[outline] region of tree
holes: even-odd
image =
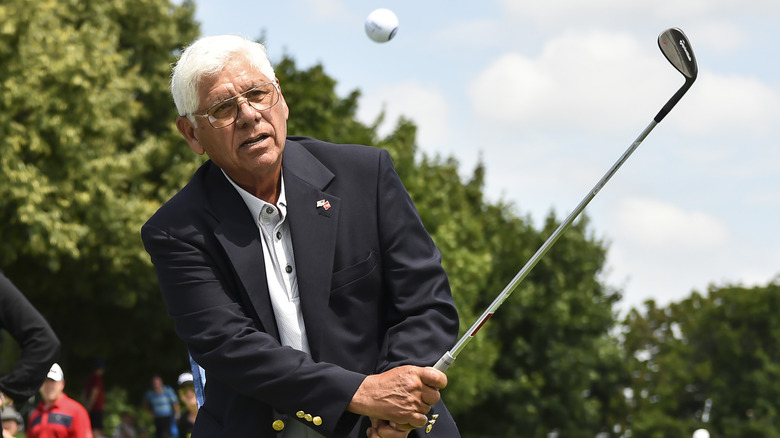
[[[603,265],[606,251],[602,243],[587,234],[587,218],[583,218],[567,231],[517,290],[482,330],[499,341],[499,358],[491,368],[496,382],[483,396],[483,400],[463,415],[467,424],[466,436],[483,437],[546,437],[550,434],[571,437],[591,437],[619,423],[613,404],[627,379],[617,344],[608,336],[614,324],[613,305],[620,295],[606,289],[597,279]],[[495,256],[485,299],[478,307],[484,308],[558,225],[551,212],[542,231],[534,231],[528,223],[509,216],[495,224],[488,233]],[[496,207],[488,208],[491,217],[500,217]]]
[[[777,402],[780,395],[780,352],[776,341],[780,333],[780,283],[775,282],[763,287],[746,288],[737,286],[710,287],[707,297],[695,292],[688,298],[660,309],[652,301],[645,303],[645,313],[633,310],[626,321],[625,351],[634,357],[632,429],[640,436],[685,436],[705,424],[713,437],[780,437]]]
[[[172,344],[172,325],[165,314],[147,256],[140,245],[139,228],[185,172],[157,173],[151,167],[167,163],[193,163],[194,159],[171,147],[175,132],[170,121],[175,117],[166,88],[169,66],[177,50],[198,33],[190,1],[176,7],[165,0],[69,1],[41,0],[14,0],[0,4],[0,103],[0,137],[3,143],[0,152],[0,242],[0,265],[49,320],[63,343],[63,362],[74,384],[88,371],[94,357],[104,356],[117,379],[148,379],[153,370],[172,372],[187,363],[181,344]]]

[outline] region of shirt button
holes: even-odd
[[[287,273],[291,273],[293,270],[293,268],[289,265],[287,265],[285,269],[285,270]]]
[[[267,207],[266,212],[268,214],[272,214],[274,213],[274,209],[271,207]]]
[[[282,234],[279,230],[276,234],[277,239],[281,239],[282,238]]]

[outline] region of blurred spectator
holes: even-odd
[[[144,406],[153,418],[155,427],[155,438],[170,438],[172,435],[171,431],[173,426],[175,426],[174,418],[179,416],[179,403],[176,394],[170,386],[164,385],[162,379],[158,374],[152,377],[152,388],[145,393],[143,402]]]
[[[63,371],[59,365],[55,363],[51,367],[40,390],[42,400],[30,417],[27,430],[27,438],[54,438],[58,437],[77,438],[92,438],[92,432],[88,414],[85,408],[80,404],[66,395],[64,391],[65,384]]]
[[[179,438],[190,438],[198,410],[198,403],[195,390],[193,375],[189,372],[184,372],[178,378],[178,396],[186,410],[179,418],[177,423],[179,432]]]
[[[97,359],[93,371],[88,378],[85,387],[84,397],[85,403],[85,407],[88,411],[92,428],[94,438],[103,438],[103,423],[105,399],[105,395],[103,377],[105,370],[105,360]]]
[[[13,406],[8,405],[3,407],[0,412],[0,416],[2,420],[2,438],[14,438],[18,432],[23,423],[22,416],[15,410]]]

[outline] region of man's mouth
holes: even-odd
[[[270,137],[269,135],[265,134],[260,134],[262,135],[249,139],[241,144],[243,145],[241,146],[251,146],[255,144],[259,143]]]

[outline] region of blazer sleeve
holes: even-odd
[[[458,333],[459,323],[458,316],[451,294],[448,278],[441,264],[441,255],[424,226],[411,198],[397,174],[388,153],[382,150],[379,161],[378,216],[385,283],[390,302],[386,322],[382,356],[378,365],[379,372],[406,364],[431,366],[453,345]]]
[[[21,348],[21,355],[10,374],[0,377],[0,390],[15,400],[25,399],[36,394],[44,380],[49,369],[59,356],[61,343],[45,319],[0,270],[0,327],[5,328],[18,343]]]
[[[142,229],[142,237],[147,251],[151,256],[169,315],[173,318],[177,333],[184,341],[196,362],[208,371],[208,379],[217,379],[239,393],[273,407],[278,411],[292,415],[299,410],[316,413],[323,419],[322,428],[329,435],[335,430],[355,392],[365,378],[362,374],[352,372],[331,364],[314,362],[307,354],[282,345],[273,337],[258,329],[258,324],[247,312],[236,289],[240,287],[231,282],[230,268],[220,261],[219,249],[204,241],[204,232],[185,227],[180,229],[164,228],[161,224],[170,222],[153,217]],[[170,214],[183,214],[175,211]]]

